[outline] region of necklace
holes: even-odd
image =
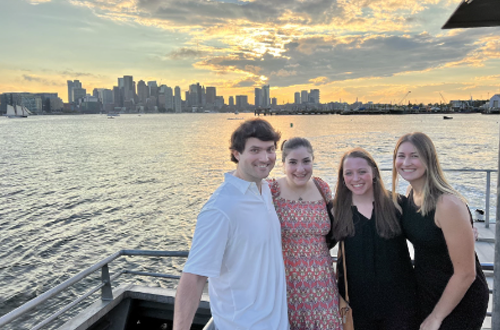
[[[299,196],[298,201],[302,201],[303,200],[301,196],[300,198]]]

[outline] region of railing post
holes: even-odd
[[[101,279],[103,284],[104,282],[104,285],[101,290],[101,300],[104,301],[112,301],[113,299],[111,283],[111,279],[110,278],[108,264],[105,264],[101,269]]]
[[[491,177],[491,172],[488,170],[486,171],[487,175],[486,193],[486,197],[485,216],[485,227],[488,228],[489,228],[490,220],[489,216],[490,198],[490,189],[491,183],[490,185]]]
[[[496,211],[495,240],[494,268],[493,277],[494,275],[493,290],[492,317],[491,326],[492,330],[500,330],[500,192],[500,152],[499,150],[498,159],[498,165],[497,188]],[[500,140],[499,143],[500,146]]]

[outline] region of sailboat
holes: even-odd
[[[13,106],[11,105],[7,105],[7,111],[6,116],[8,116],[10,118],[27,118],[28,116],[33,114],[24,106],[17,105]]]

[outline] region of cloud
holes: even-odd
[[[51,2],[53,0],[27,0],[27,2],[33,5],[37,5],[43,3]]]
[[[188,58],[199,57],[201,57],[204,53],[195,49],[184,47],[177,50],[175,50],[166,55],[168,56],[167,57],[174,60],[180,60]]]
[[[36,76],[27,74],[23,74],[22,77],[22,78],[24,81],[37,83],[50,86],[59,86],[64,85],[64,84],[58,81],[54,81],[43,78]]]
[[[284,69],[280,69],[280,70],[276,72],[274,71],[269,74],[272,76],[283,77],[287,77],[296,75],[297,73],[297,71],[288,71]]]
[[[243,87],[262,84],[263,79],[273,86],[278,87],[311,83],[318,86],[338,81],[375,77],[388,77],[409,72],[424,72],[439,68],[465,66],[480,66],[490,58],[500,58],[500,42],[494,29],[443,32],[439,30],[422,33],[422,24],[447,16],[454,6],[453,1],[445,0],[282,0],[225,1],[215,0],[69,0],[75,5],[88,7],[100,17],[116,21],[151,26],[187,35],[186,42],[176,49],[166,54],[163,59],[191,61],[194,68],[230,77],[232,86]]]
[[[495,58],[500,55],[500,41],[492,35],[486,35],[478,30],[466,30],[458,34],[444,35],[438,38],[425,32],[415,36],[404,35],[400,36],[374,35],[367,35],[339,37],[320,37],[302,38],[284,45],[284,51],[278,56],[267,53],[258,60],[253,56],[246,53],[232,56],[216,57],[204,61],[202,67],[209,69],[215,68],[220,71],[230,70],[234,72],[253,74],[256,67],[260,68],[259,73],[268,78],[271,85],[280,87],[310,82],[318,86],[329,82],[371,77],[388,77],[407,72],[421,72],[446,67],[451,63],[455,66],[469,65],[483,62],[490,58]],[[254,68],[250,73],[246,68],[250,65]]]
[[[323,77],[318,77],[310,79],[309,78],[309,82],[314,84],[315,85],[322,85],[327,83],[331,80],[329,78],[322,76]]]

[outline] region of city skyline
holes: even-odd
[[[0,19],[6,28],[0,32],[0,41],[6,50],[0,60],[0,94],[8,92],[58,93],[64,101],[68,101],[66,80],[81,80],[88,92],[96,88],[111,88],[116,85],[116,77],[133,76],[135,80],[154,81],[171,87],[180,86],[183,98],[190,85],[198,83],[217,88],[217,95],[223,96],[227,104],[230,96],[245,95],[253,102],[256,88],[269,85],[271,98],[277,98],[278,104],[293,103],[295,92],[321,90],[321,103],[344,101],[351,103],[358,99],[363,102],[397,103],[411,90],[410,101],[414,103],[433,103],[458,99],[486,99],[500,92],[500,28],[484,28],[464,30],[440,30],[442,26],[461,1],[448,0],[400,1],[296,1],[282,2],[258,0],[246,1],[226,0],[222,1],[134,0],[5,0],[0,3]]]

